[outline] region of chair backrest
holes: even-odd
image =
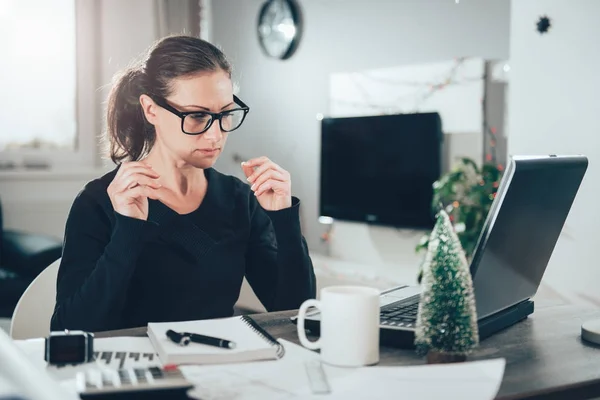
[[[2,255],[3,237],[3,223],[2,204],[0,200],[0,265],[2,265]]]
[[[45,269],[35,278],[22,295],[14,310],[11,323],[10,336],[14,339],[24,339],[44,337],[48,336],[50,332],[50,324],[54,309],[56,298],[56,284],[59,266],[61,259],[59,258]]]

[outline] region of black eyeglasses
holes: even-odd
[[[231,132],[240,127],[249,111],[249,107],[235,95],[233,96],[234,102],[240,107],[223,111],[219,113],[213,113],[205,111],[182,112],[167,103],[165,99],[154,96],[152,98],[156,104],[181,118],[181,128],[184,133],[190,135],[198,135],[207,131],[212,125],[215,120],[219,120],[220,129],[224,132]]]

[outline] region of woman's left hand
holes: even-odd
[[[278,165],[270,160],[266,157],[259,157],[242,163],[242,168],[260,205],[265,209],[271,211],[275,211],[291,207],[292,203],[291,192],[291,181],[289,173]]]

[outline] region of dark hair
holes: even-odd
[[[107,108],[107,135],[110,158],[116,163],[124,161],[137,161],[147,154],[154,144],[156,136],[154,126],[147,121],[139,101],[140,94],[165,98],[171,94],[171,81],[175,78],[188,76],[200,72],[215,72],[221,70],[225,72],[231,77],[231,66],[223,53],[215,46],[201,39],[188,36],[169,36],[155,43],[139,63],[128,68],[117,77],[108,97]]]

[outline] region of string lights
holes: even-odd
[[[487,94],[485,88],[487,79],[488,61],[484,67],[484,74],[480,77],[459,78],[458,73],[469,57],[456,57],[452,67],[446,75],[434,81],[413,81],[387,78],[367,73],[352,74],[351,79],[353,84],[362,97],[360,101],[337,98],[331,99],[335,104],[371,110],[374,113],[381,115],[401,113],[406,113],[406,109],[400,110],[399,104],[405,104],[407,100],[414,99],[412,112],[416,113],[426,101],[439,92],[451,86],[457,86],[475,82],[484,82],[484,92],[481,100],[482,106],[482,133],[484,137],[484,158],[483,162],[492,164],[502,171],[505,167],[497,160],[498,131],[497,127],[491,126],[488,122],[487,107]],[[386,85],[412,88],[411,93],[401,95],[383,103],[372,98],[362,81],[366,80]],[[506,64],[503,68],[506,72],[510,67]]]

